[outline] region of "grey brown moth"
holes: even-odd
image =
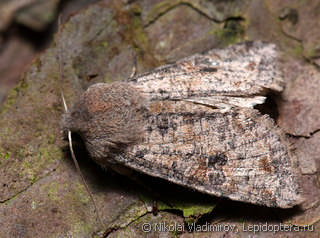
[[[110,84],[99,83],[89,87],[63,119],[64,128],[78,133],[82,138],[93,160],[104,167],[109,167],[120,172],[128,168],[212,195],[227,197],[234,200],[272,207],[289,208],[300,203],[301,199],[295,163],[288,147],[285,136],[269,116],[260,114],[253,106],[264,102],[266,94],[270,91],[280,92],[284,87],[277,63],[277,53],[275,45],[258,41],[234,45],[223,49],[215,49],[203,54],[197,54],[124,81]]]

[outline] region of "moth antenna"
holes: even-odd
[[[69,147],[71,155],[72,158],[76,168],[77,172],[80,176],[87,192],[89,195],[90,199],[92,202],[94,206],[95,211],[100,224],[103,228],[103,223],[100,216],[94,199],[91,191],[90,190],[88,185],[80,169],[80,167],[77,160],[73,150],[72,141],[72,134],[70,130],[68,130],[68,135]]]
[[[97,218],[99,222],[102,227],[104,226],[101,218],[98,211],[95,201],[87,183],[81,171],[73,149],[72,140],[72,134],[70,130],[68,130],[68,137],[70,153],[76,168],[78,174],[81,178],[86,190],[89,195],[90,199],[93,204]],[[61,58],[62,60],[61,54],[62,56],[61,51],[58,46],[58,65],[59,69],[58,80],[62,86],[62,73]],[[62,88],[60,88],[61,96],[65,112],[66,113],[68,113],[68,109],[66,101],[63,93]],[[61,18],[61,13],[58,18],[58,28],[59,26],[58,34],[60,34]]]
[[[61,90],[61,96],[63,103],[64,108],[66,113],[68,113],[68,109],[65,99],[63,92]]]

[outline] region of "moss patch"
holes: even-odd
[[[199,200],[197,200],[197,196],[193,197],[192,191],[188,199],[186,196],[181,196],[181,198],[178,194],[176,197],[169,197],[172,207],[162,202],[158,202],[157,206],[159,211],[173,211],[171,212],[177,211],[177,210],[182,212],[182,215],[187,223],[190,223],[197,222],[200,217],[204,215],[212,212],[216,205],[217,204],[213,201],[209,201],[206,199],[205,201]],[[153,200],[149,197],[145,195],[141,195],[141,199],[147,204],[152,204]]]
[[[245,34],[245,22],[243,19],[239,18],[234,18],[236,19],[232,19],[226,20],[222,28],[219,30],[212,31],[211,33],[216,35],[221,41],[223,45],[227,45],[240,42],[243,41]]]

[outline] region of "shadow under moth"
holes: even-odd
[[[128,168],[212,195],[226,197],[233,200],[271,207],[290,208],[300,203],[301,199],[295,163],[284,134],[269,115],[263,115],[252,106],[264,103],[266,94],[271,91],[279,92],[283,90],[284,84],[278,69],[276,45],[258,41],[233,45],[223,49],[215,49],[203,54],[197,54],[183,59],[173,64],[163,66],[144,74],[133,77],[125,81],[110,84],[100,83],[91,86],[82,95],[70,111],[63,116],[63,129],[78,133],[82,138],[93,160],[100,165],[120,172]]]

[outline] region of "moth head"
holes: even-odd
[[[109,84],[101,83],[95,84],[90,87],[81,95],[79,99],[74,105],[70,111],[63,116],[62,126],[65,133],[69,130],[78,134],[82,138],[91,157],[99,164],[104,166],[108,165],[113,156],[123,153],[128,147],[144,140],[144,125],[143,121],[148,111],[146,99],[141,94],[138,89],[126,83],[116,83]]]

